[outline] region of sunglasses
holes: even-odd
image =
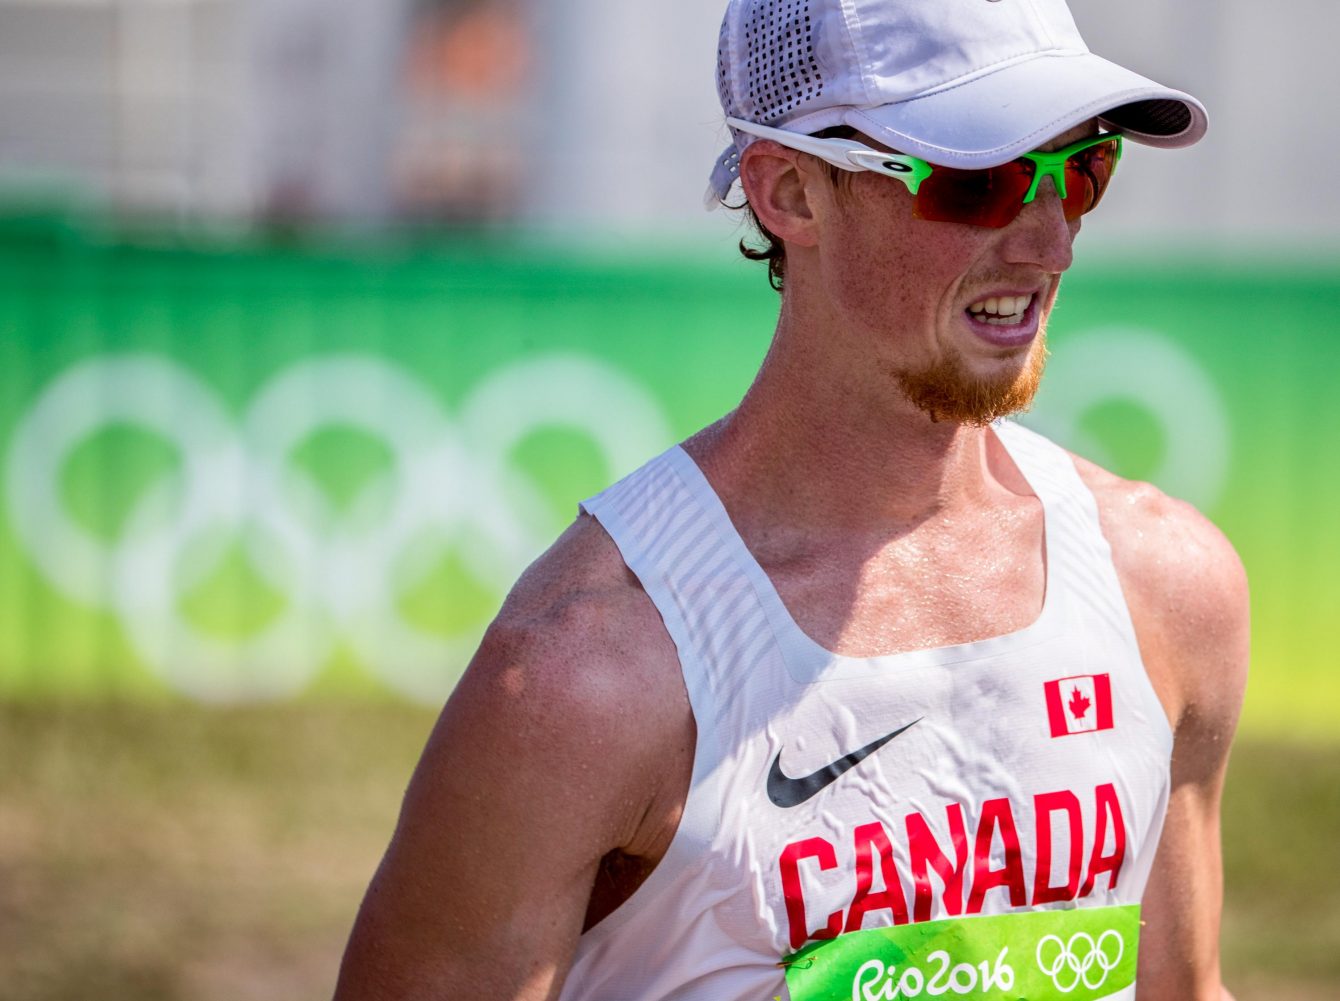
[[[913,216],[921,220],[962,223],[991,228],[1005,228],[1037,195],[1042,178],[1050,177],[1060,198],[1066,220],[1073,221],[1093,209],[1103,196],[1122,154],[1122,135],[1111,132],[1090,137],[1053,152],[1030,152],[1002,165],[981,169],[959,169],[934,165],[911,155],[875,150],[849,139],[823,138],[768,127],[732,117],[726,120],[734,128],[813,155],[841,169],[852,171],[869,170],[901,180],[913,197]]]

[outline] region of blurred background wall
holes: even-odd
[[[720,0],[682,0],[673,4],[614,4],[592,0],[139,0],[0,0],[0,191],[55,187],[118,208],[202,219],[422,224],[491,221],[592,232],[649,230],[716,237],[724,222],[698,210],[708,170],[726,141],[713,83]],[[1340,10],[1323,0],[1263,4],[1240,0],[1076,0],[1071,7],[1090,45],[1099,53],[1202,97],[1211,110],[1211,135],[1195,149],[1165,156],[1136,149],[1102,219],[1103,231],[1132,240],[1329,238],[1340,224],[1340,186],[1330,183],[1329,166],[1336,159],[1331,44],[1340,28]]]

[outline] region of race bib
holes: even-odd
[[[792,1001],[894,1001],[915,998],[967,999],[974,1001],[1089,1001],[1112,997],[1135,983],[1141,908],[1134,906],[1036,911],[945,920],[857,931],[808,946],[784,960],[786,982]]]

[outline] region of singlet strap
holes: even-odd
[[[690,700],[702,733],[705,721],[714,717],[717,706],[740,682],[739,664],[757,661],[772,640],[760,585],[761,571],[730,524],[726,512],[692,459],[676,445],[609,489],[583,502],[581,508],[597,518],[616,544],[625,561],[656,606],[678,651]]]
[[[1090,608],[1106,617],[1112,627],[1135,647],[1135,633],[1113,560],[1110,544],[1103,532],[1096,499],[1079,474],[1073,457],[1067,450],[1039,434],[1012,421],[999,421],[992,427],[1011,458],[1049,511],[1047,544],[1050,586],[1064,585],[1077,590]]]

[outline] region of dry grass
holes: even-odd
[[[0,707],[0,946],[0,995],[12,1001],[98,998],[103,1001],[303,1001],[330,997],[344,940],[361,894],[391,832],[402,789],[432,722],[432,713],[396,706],[304,706],[214,712],[191,707]],[[1225,813],[1230,896],[1225,925],[1225,964],[1240,1001],[1319,1001],[1340,995],[1340,879],[1328,862],[1340,828],[1340,756],[1331,748],[1293,748],[1246,742],[1238,749]]]
[[[401,792],[432,721],[431,714],[402,707],[305,707],[214,712],[185,707],[161,710],[130,708],[5,709],[0,746],[5,762],[0,812],[0,983],[13,1001],[74,998],[293,1001],[330,996],[340,953],[358,902],[391,832]]]

